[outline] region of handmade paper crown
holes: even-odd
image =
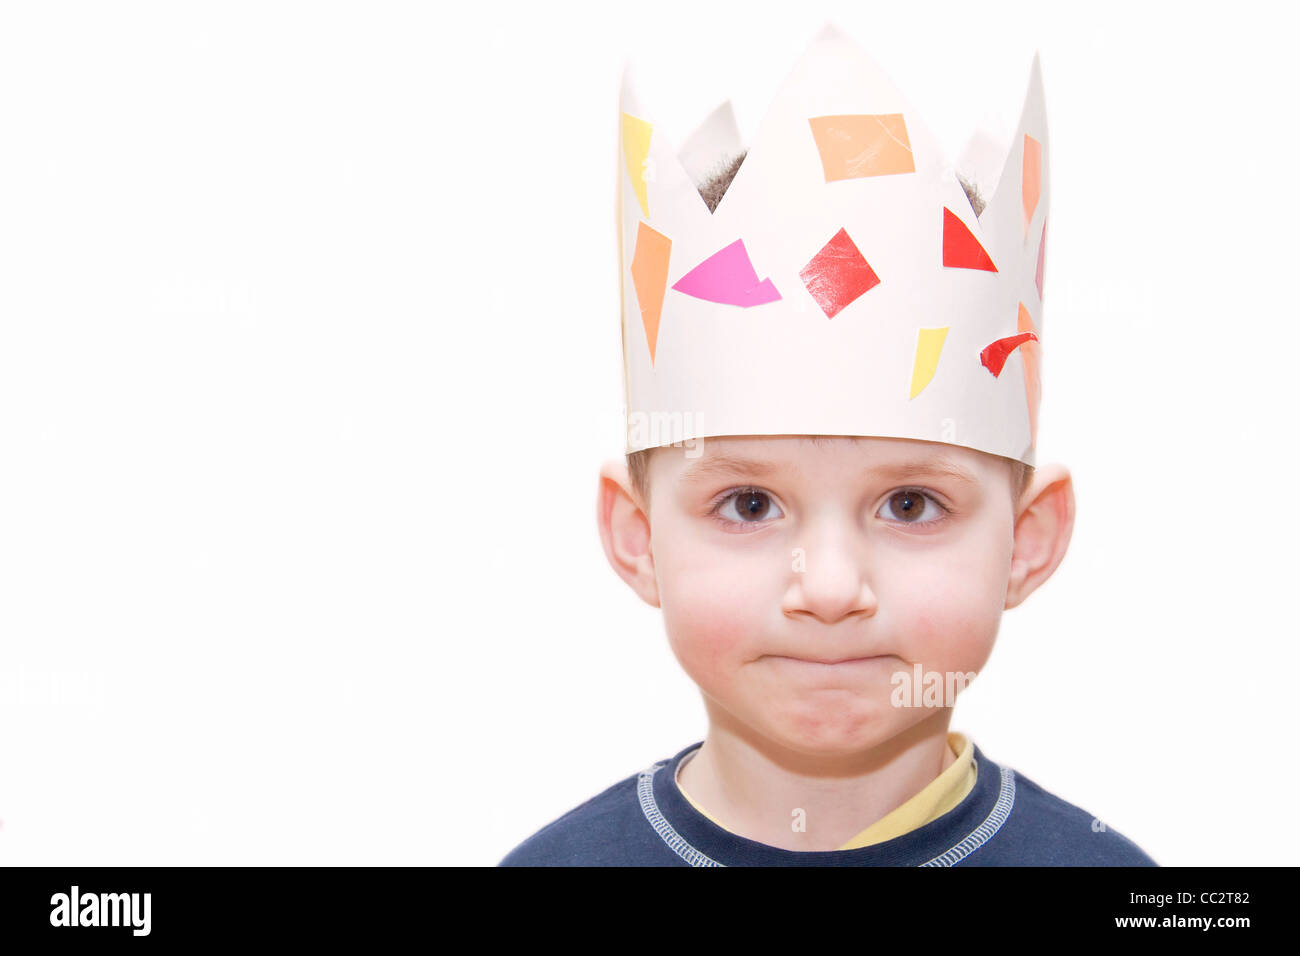
[[[1038,404],[1043,266],[1049,188],[1047,131],[1039,65],[1035,55],[1020,124],[988,203],[979,215],[924,124],[881,71],[846,37],[829,25],[813,41],[781,87],[746,152],[727,103],[714,112],[678,152],[637,102],[629,69],[624,74],[621,104],[620,240],[628,452],[696,438],[726,435],[832,435],[898,437],[961,445],[1034,464]],[[714,161],[746,155],[713,213],[697,188]]]

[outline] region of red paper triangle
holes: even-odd
[[[994,272],[998,271],[987,253],[962,220],[945,206],[944,211],[943,244],[943,266],[948,267],[974,269]]]

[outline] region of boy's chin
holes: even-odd
[[[814,718],[803,715],[793,719],[777,720],[764,729],[764,734],[780,746],[804,756],[827,760],[859,756],[894,738],[907,727],[901,726],[896,713],[882,713],[871,708],[866,708],[859,712],[849,715],[843,714]]]

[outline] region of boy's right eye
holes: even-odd
[[[785,516],[783,512],[769,494],[760,490],[749,488],[731,492],[719,501],[711,513],[731,523],[755,524]]]

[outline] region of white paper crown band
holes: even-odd
[[[1035,55],[1021,119],[995,189],[979,215],[930,132],[878,67],[846,36],[828,25],[812,42],[779,90],[747,151],[740,145],[729,103],[714,111],[679,152],[641,108],[626,69],[621,96],[619,202],[628,452],[696,438],[727,435],[830,435],[900,437],[960,445],[1034,464],[1040,389],[1043,262],[1049,194],[1048,141],[1039,62]],[[746,157],[712,213],[697,186],[719,155]]]

